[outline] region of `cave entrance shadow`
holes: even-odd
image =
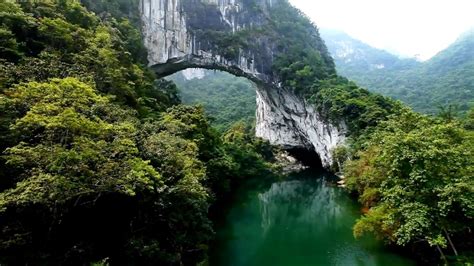
[[[184,104],[202,104],[210,115],[215,125],[222,125],[217,129],[221,132],[226,132],[232,125],[238,122],[256,123],[259,120],[256,114],[257,106],[256,100],[258,87],[257,83],[245,76],[223,70],[203,68],[177,68],[178,72],[165,78],[173,81],[178,86],[180,95]],[[290,146],[275,144],[280,146],[299,162],[305,166],[317,171],[324,169],[322,161],[319,155],[311,144],[306,147]],[[261,117],[261,122],[265,121],[266,117]]]
[[[315,149],[300,148],[296,147],[294,148],[289,148],[285,149],[288,153],[305,166],[315,170],[322,170],[323,166],[321,160],[319,156],[314,150]]]

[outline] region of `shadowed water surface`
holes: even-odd
[[[360,206],[350,198],[345,191],[333,185],[327,180],[333,178],[328,174],[306,172],[289,177],[287,181],[276,182],[271,184],[254,184],[247,186],[239,192],[223,222],[217,229],[217,242],[212,253],[211,265],[242,266],[299,266],[322,265],[374,265],[389,266],[416,265],[412,261],[388,250],[380,243],[371,238],[355,240],[352,234],[352,227],[355,221],[360,215]]]

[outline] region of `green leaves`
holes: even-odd
[[[61,80],[55,79],[48,83],[38,83],[34,82],[18,86],[5,92],[10,99],[10,105],[17,110],[18,115],[22,116],[12,127],[13,130],[26,134],[40,130],[44,130],[47,137],[54,138],[49,140],[54,141],[60,139],[67,141],[63,138],[70,138],[75,135],[88,134],[94,135],[103,134],[112,129],[97,118],[90,110],[92,106],[105,104],[109,101],[105,98],[97,95],[91,87],[72,78],[68,78]],[[42,137],[41,134],[29,136],[32,138]]]
[[[223,72],[205,71],[205,77],[201,79],[186,80],[180,73],[170,77],[177,85],[179,89],[179,93],[184,103],[189,104],[202,104],[207,114],[212,118],[211,122],[221,133],[227,130],[236,122],[243,120],[250,124],[254,124],[256,105],[256,90],[251,82],[243,78],[239,78],[227,73]]]
[[[396,56],[369,46],[344,34],[328,32],[326,36],[326,43],[335,56],[338,50],[345,50],[342,45],[352,47],[355,53],[341,57],[336,57],[337,69],[340,74],[375,92],[403,101],[416,111],[434,115],[439,112],[440,107],[455,106],[456,110],[452,114],[464,116],[473,105],[474,93],[474,34],[472,31],[462,35],[455,43],[426,62],[419,62],[414,59],[401,59]]]
[[[466,130],[456,121],[449,122],[429,117],[405,110],[401,114],[381,123],[365,144],[365,149],[358,154],[356,159],[347,163],[345,169],[348,186],[352,189],[358,191],[363,204],[372,208],[354,227],[355,234],[360,235],[366,232],[374,232],[386,239],[401,245],[411,244],[421,239],[427,241],[431,244],[446,248],[446,239],[442,235],[444,230],[461,238],[474,224],[473,208],[474,192],[474,178],[473,163],[474,149],[472,133]],[[385,224],[390,224],[390,230],[382,229]]]
[[[41,196],[46,205],[56,201],[65,202],[81,194],[87,193],[118,192],[133,196],[140,191],[157,191],[161,177],[149,163],[137,157],[138,151],[134,138],[137,130],[132,121],[119,121],[112,123],[103,120],[100,113],[94,112],[94,106],[109,105],[113,108],[108,99],[98,95],[91,87],[72,78],[62,79],[55,79],[48,83],[28,83],[11,89],[6,92],[12,108],[25,112],[10,129],[21,133],[23,139],[29,143],[23,142],[6,150],[7,164],[22,170],[22,183],[17,184],[16,188],[7,191],[5,195],[16,195],[18,198],[5,196],[6,205],[14,205],[28,202],[28,198],[33,195],[30,191],[42,191],[31,199],[31,203],[41,203]],[[49,184],[47,189],[40,188],[46,183],[41,180],[58,178]]]
[[[312,93],[308,95],[309,101],[315,105],[318,111],[326,120],[338,123],[342,122],[347,125],[351,136],[357,137],[376,126],[380,122],[386,120],[390,115],[398,113],[403,108],[400,104],[392,100],[379,95],[373,94],[366,90],[358,87],[353,83],[348,81],[344,78],[337,77],[320,81],[314,84]]]
[[[49,44],[54,48],[62,51],[63,52],[76,52],[82,49],[82,47],[86,43],[82,43],[86,37],[87,31],[60,18],[51,19],[49,18],[44,18],[40,20],[40,25],[38,28],[40,36]]]
[[[14,37],[15,37],[12,32],[8,29],[2,28],[0,28],[0,57],[8,60],[13,61],[17,60],[23,56],[23,54],[20,49],[20,46]]]
[[[279,75],[283,86],[289,88],[302,95],[308,94],[313,84],[330,77],[336,74],[333,60],[329,54],[321,38],[317,29],[306,16],[302,15],[299,10],[293,7],[288,2],[284,1],[272,6],[270,14],[276,35],[273,41],[278,52],[272,60],[273,61],[272,70]]]
[[[165,114],[160,113],[178,102],[176,88],[170,81],[156,80],[153,73],[141,64],[146,57],[141,40],[139,24],[130,23],[124,14],[138,14],[138,9],[131,9],[128,1],[92,1],[99,9],[118,8],[123,16],[115,18],[102,14],[103,20],[80,5],[80,1],[23,1],[17,4],[10,1],[0,3],[0,144],[0,263],[40,264],[85,263],[114,255],[123,264],[122,256],[127,256],[132,264],[171,264],[180,260],[193,261],[201,260],[203,247],[213,234],[207,214],[210,194],[206,186],[208,172],[204,160],[217,150],[218,137],[210,128],[202,109],[178,107]]]
[[[154,74],[144,66],[146,62],[146,51],[143,46],[139,27],[134,27],[126,17],[122,17],[118,20],[110,17],[101,22],[95,14],[88,11],[77,1],[47,2],[34,2],[26,1],[18,4],[12,3],[2,3],[0,7],[0,34],[2,40],[0,44],[0,69],[3,70],[0,76],[0,86],[8,87],[14,84],[33,81],[44,82],[51,78],[75,77],[96,87],[101,92],[116,95],[116,101],[124,103],[137,109],[142,116],[147,116],[156,111],[163,111],[172,104],[177,103],[171,87],[167,92],[161,89],[166,87],[154,83]],[[107,8],[110,3],[103,4],[102,8]],[[129,4],[124,2],[124,7]]]

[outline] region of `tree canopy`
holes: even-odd
[[[258,142],[246,131],[242,140],[225,139],[212,127],[202,107],[181,106],[176,87],[172,82],[158,79],[145,65],[146,52],[143,48],[140,31],[137,26],[138,8],[130,8],[131,1],[65,1],[4,1],[0,3],[0,150],[0,264],[88,264],[96,262],[117,264],[148,265],[196,264],[204,260],[213,231],[208,209],[216,200],[225,196],[236,182],[254,175],[273,175],[271,165],[264,160],[271,148],[264,142]]]
[[[348,187],[360,195],[359,200],[370,210],[356,223],[353,233],[357,236],[371,232],[390,242],[402,245],[425,242],[432,246],[452,249],[452,255],[458,255],[458,250],[468,250],[469,237],[472,237],[471,229],[474,224],[474,164],[472,159],[474,151],[474,132],[464,129],[458,121],[433,118],[405,110],[400,115],[383,122],[364,144],[365,148],[356,154],[356,159],[347,161],[345,169]]]

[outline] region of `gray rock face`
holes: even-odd
[[[281,0],[141,0],[140,6],[145,46],[147,47],[149,64],[159,76],[166,76],[187,68],[201,68],[222,70],[238,76],[246,77],[257,84],[257,135],[275,144],[290,148],[299,148],[314,149],[319,155],[323,166],[328,167],[332,162],[331,150],[345,141],[346,126],[342,124],[336,125],[323,121],[318,113],[299,96],[281,86],[280,79],[272,69],[275,47],[271,34],[250,34],[251,47],[233,46],[238,39],[234,38],[239,34],[247,33],[268,23],[268,10]]]
[[[142,0],[140,6],[143,28],[145,45],[148,50],[148,60],[158,75],[165,76],[190,67],[214,69],[219,69],[236,75],[243,76],[257,82],[274,83],[270,67],[272,63],[272,49],[270,41],[263,37],[255,39],[256,44],[260,49],[256,51],[240,49],[222,52],[227,49],[227,44],[218,44],[225,36],[215,36],[213,34],[225,32],[231,34],[236,32],[250,29],[266,23],[265,13],[259,10],[265,10],[277,0],[258,0],[259,11],[254,11],[254,7],[246,7],[243,0]]]
[[[332,150],[345,142],[346,138],[347,127],[343,124],[335,125],[324,121],[319,114],[315,111],[313,107],[300,97],[285,89],[269,89],[259,88],[257,91],[257,118],[256,135],[273,143],[288,148],[297,148],[314,149],[319,156],[323,167],[328,167],[333,163]]]

